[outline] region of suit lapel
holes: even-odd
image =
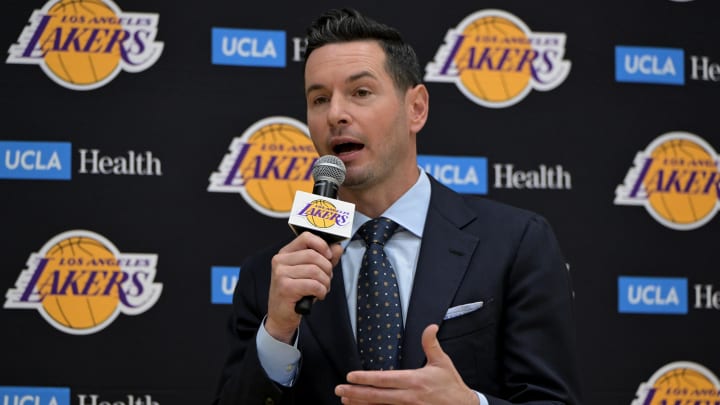
[[[341,261],[334,269],[331,284],[331,290],[325,300],[316,302],[313,306],[310,314],[303,318],[311,333],[317,341],[319,346],[327,355],[339,373],[344,377],[349,371],[361,369],[361,365],[348,313]]]
[[[478,238],[461,230],[464,226],[475,219],[475,214],[466,207],[461,197],[430,178],[432,187],[431,199],[429,208],[406,320],[401,367],[409,369],[422,367],[425,362],[425,355],[422,349],[421,338],[423,330],[432,323],[440,325],[466,272],[471,257],[478,243]],[[342,270],[340,262],[335,268],[330,293],[326,299],[315,303],[309,316],[302,318],[305,324],[340,375],[345,376],[349,371],[362,369],[349,318]]]
[[[429,325],[433,323],[441,325],[445,314],[451,303],[468,267],[470,259],[478,243],[478,238],[465,232],[461,228],[474,219],[476,215],[465,207],[462,197],[437,184],[431,178],[432,190],[431,199],[425,226],[406,321],[401,368],[412,369],[422,367],[425,362],[425,356],[421,343],[422,332]]]

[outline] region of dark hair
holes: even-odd
[[[305,61],[314,50],[328,44],[364,40],[375,40],[380,44],[386,55],[386,68],[398,89],[403,91],[422,83],[420,66],[415,52],[412,47],[403,40],[398,30],[364,16],[356,10],[348,8],[329,10],[323,14],[307,28],[307,46],[305,52]]]

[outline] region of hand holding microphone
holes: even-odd
[[[319,158],[315,163],[312,170],[314,185],[312,194],[300,191],[296,192],[295,198],[288,223],[293,231],[297,234],[307,231],[319,236],[329,244],[338,242],[350,238],[354,209],[354,204],[341,201],[336,199],[339,186],[344,182],[346,171],[344,164],[338,157],[331,155],[326,155]],[[298,314],[309,314],[314,297],[306,296],[296,303],[295,310]]]

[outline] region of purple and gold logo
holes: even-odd
[[[92,90],[103,86],[111,81],[122,71],[136,73],[146,70],[157,61],[163,51],[163,43],[155,40],[159,18],[158,14],[150,13],[124,12],[110,0],[50,0],[42,8],[33,12],[26,27],[19,36],[17,43],[10,47],[6,63],[39,65],[48,77],[61,86],[74,90]]]
[[[217,171],[210,175],[208,191],[217,192],[239,193],[258,212],[271,217],[289,217],[296,191],[309,191],[313,189],[312,169],[318,155],[310,138],[307,126],[301,122],[287,117],[269,117],[255,123],[244,132],[242,136],[234,138]]]
[[[712,147],[700,137],[686,132],[671,132],[658,137],[643,151],[638,152],[634,160],[634,166],[628,171],[623,184],[617,187],[614,203],[618,205],[637,205],[644,206],[650,215],[666,227],[677,230],[691,230],[701,227],[712,219],[720,208],[720,172],[718,155]]]
[[[116,319],[120,313],[128,315],[137,315],[146,311],[156,303],[162,291],[162,284],[154,282],[158,257],[154,254],[121,253],[111,241],[96,233],[84,230],[71,230],[52,237],[37,253],[32,253],[27,261],[27,266],[20,274],[13,288],[6,293],[4,308],[37,310],[51,325],[63,332],[76,335],[88,335],[104,329]]]
[[[720,395],[720,384],[716,376],[709,370],[700,364],[684,361],[669,363],[654,373],[647,382],[640,384],[636,394],[636,398],[631,405],[701,404],[716,404]]]
[[[463,19],[457,27],[449,30],[444,38],[445,42],[438,50],[433,61],[426,66],[425,81],[454,83],[467,98],[484,107],[497,108],[509,107],[521,101],[532,90],[549,91],[560,85],[569,74],[571,63],[564,59],[566,37],[565,33],[550,33],[532,32],[522,20],[507,12],[500,10],[490,9],[476,12]]]
[[[347,224],[350,217],[350,213],[341,211],[336,208],[334,204],[329,201],[321,199],[317,199],[307,204],[296,215],[305,216],[308,222],[317,228],[329,228],[337,224],[339,226],[343,226]]]

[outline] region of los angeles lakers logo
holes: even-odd
[[[152,307],[158,299],[162,291],[162,284],[153,282],[156,274],[157,254],[122,253],[108,240],[99,234],[84,230],[73,230],[59,234],[46,243],[38,252],[31,254],[27,262],[27,268],[21,272],[15,284],[7,293],[4,308],[27,309],[37,310],[53,327],[70,334],[83,335],[95,333],[107,327],[122,313],[128,315],[138,315]]]
[[[701,404],[716,404],[720,395],[720,384],[717,378],[710,370],[699,364],[691,362],[682,361],[668,364],[655,372],[647,382],[640,384],[636,396],[631,405]]]
[[[337,224],[341,227],[348,223],[349,213],[340,211],[329,201],[319,199],[311,202],[301,209],[298,215],[305,216],[308,222],[317,228],[329,228]]]
[[[10,47],[7,63],[39,65],[48,77],[60,85],[73,90],[92,90],[103,86],[111,81],[122,71],[137,73],[146,70],[157,61],[163,51],[163,43],[155,41],[159,16],[152,13],[123,12],[110,0],[49,0],[42,9],[33,11],[28,24],[18,38],[18,42]]]
[[[712,147],[700,137],[686,132],[670,132],[655,139],[645,150],[638,153],[634,160],[634,166],[628,171],[623,184],[618,186],[614,203],[618,205],[640,205],[645,207],[652,217],[665,226],[678,230],[692,230],[704,225],[714,217],[720,207],[720,174],[719,157]]]
[[[242,195],[246,202],[259,212],[270,217],[289,217],[296,191],[311,191],[313,187],[312,168],[318,156],[310,138],[307,126],[301,122],[287,117],[269,117],[255,123],[240,136],[233,140],[217,171],[210,175],[208,191],[238,193]]]
[[[455,28],[449,30],[445,37],[445,42],[438,50],[433,61],[426,66],[425,81],[454,83],[465,96],[481,106],[493,108],[504,108],[515,104],[524,99],[531,90],[549,91],[560,85],[569,74],[571,63],[563,59],[565,51],[566,34],[562,33],[547,33],[533,32],[517,17],[505,11],[491,9],[476,12],[468,16]]]

